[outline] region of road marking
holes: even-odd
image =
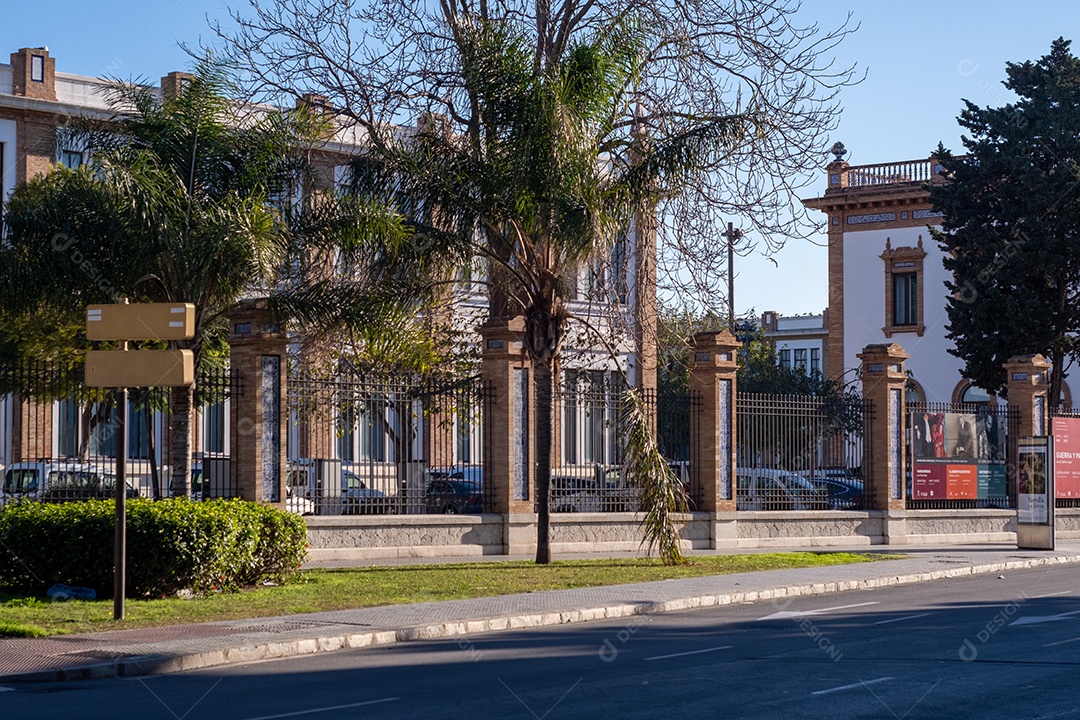
[[[823,695],[846,690],[859,688],[870,685],[884,682],[895,679],[891,676],[884,677],[867,681],[861,681],[857,683],[836,687],[824,690],[815,691],[811,692],[811,695]]]
[[[670,654],[645,658],[645,661],[650,661],[699,654],[729,649],[733,646],[721,646],[719,647],[710,648],[699,650]]]
[[[1045,623],[1071,619],[1076,619],[1073,617],[1080,613],[1080,610],[1077,610],[1059,614],[1043,616],[1024,616],[1011,623],[1010,626],[1016,626]]]
[[[889,619],[887,620],[878,621],[873,624],[877,625],[881,625],[913,619],[929,616],[931,613],[925,613],[921,614]]]
[[[400,700],[400,698],[394,697],[349,704],[326,707],[272,715],[261,716],[253,718],[249,718],[246,720],[274,720],[278,718],[293,717],[304,715],[358,707],[380,704]]]
[[[1050,647],[1069,643],[1073,642],[1080,641],[1080,637],[1076,637],[1069,639],[1055,642],[1043,645],[1043,647]]]
[[[1037,599],[1071,594],[1074,591],[1062,591],[1060,592],[1050,593],[1043,595],[1033,596],[1028,599]]]
[[[845,609],[874,605],[879,604],[876,602],[867,602],[813,610],[795,612],[789,611],[781,611],[758,619],[763,620],[789,618],[797,618],[807,616],[818,615]]]

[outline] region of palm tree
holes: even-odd
[[[58,168],[15,189],[6,211],[8,242],[0,251],[0,299],[6,314],[35,314],[45,307],[65,313],[79,326],[86,304],[117,302],[122,296],[138,302],[192,302],[195,306],[195,337],[172,345],[192,350],[199,368],[209,347],[223,343],[228,313],[245,297],[268,296],[278,313],[305,328],[376,324],[380,311],[406,297],[393,277],[374,279],[409,234],[400,216],[370,202],[307,197],[299,210],[293,209],[293,195],[308,170],[303,151],[322,131],[321,119],[305,112],[281,113],[259,108],[242,117],[240,105],[228,99],[228,83],[222,72],[203,62],[173,97],[161,98],[143,85],[116,82],[109,97],[117,118],[104,126],[75,128],[89,147],[91,162],[76,171]],[[169,457],[172,495],[189,495],[194,387],[172,389]],[[331,251],[340,256],[344,269],[366,267],[364,279],[347,272],[302,277],[313,259],[325,258]]]
[[[489,260],[493,315],[524,315],[526,349],[533,363],[536,427],[537,563],[551,562],[549,493],[551,464],[554,375],[571,315],[567,307],[567,271],[604,255],[634,214],[660,193],[672,191],[703,156],[724,147],[739,127],[728,121],[689,122],[665,138],[616,137],[628,111],[630,92],[647,55],[645,31],[628,21],[568,49],[557,58],[538,58],[525,31],[464,15],[451,23],[460,61],[461,91],[469,97],[475,119],[458,135],[436,117],[421,124],[416,135],[405,139],[375,136],[375,155],[356,168],[361,189],[396,197],[401,204],[424,209],[428,223],[421,229],[461,254],[476,254]],[[663,463],[649,432],[632,432],[631,465],[647,472],[645,498],[666,499],[676,510],[685,506],[685,497]],[[662,541],[662,554],[678,560],[678,537],[669,529],[649,536]],[[646,516],[670,524],[672,515],[664,511]],[[629,415],[639,429],[645,419],[639,411]],[[652,492],[649,482],[663,487],[662,492]]]

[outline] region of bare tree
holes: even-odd
[[[646,136],[666,137],[690,120],[738,119],[747,130],[725,155],[698,169],[695,180],[676,194],[658,197],[658,277],[662,295],[691,295],[696,305],[719,311],[726,305],[726,246],[721,238],[724,221],[736,218],[746,231],[739,252],[776,252],[788,239],[807,238],[817,227],[795,198],[822,160],[839,112],[839,90],[858,81],[853,68],[836,66],[831,52],[854,28],[847,22],[832,30],[801,20],[800,3],[792,0],[529,0],[248,0],[248,6],[231,10],[235,27],[214,26],[229,64],[253,96],[268,100],[313,92],[325,95],[339,115],[365,130],[376,144],[385,128],[432,113],[448,118],[454,129],[479,137],[481,120],[477,99],[460,75],[454,22],[467,15],[514,24],[534,37],[536,68],[546,69],[577,42],[631,18],[650,32],[650,53],[624,107],[612,118],[601,151],[617,159],[631,154],[635,127]]]

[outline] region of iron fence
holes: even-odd
[[[483,385],[479,378],[423,377],[349,374],[329,376],[295,372],[288,378],[287,401],[289,416],[286,480],[288,503],[301,513],[320,515],[356,514],[479,513],[485,510],[482,467]]]
[[[0,463],[3,467],[0,504],[27,499],[55,501],[114,497],[119,443],[126,443],[128,497],[168,498],[173,474],[169,455],[173,413],[170,388],[130,389],[124,433],[119,433],[116,390],[84,386],[82,365],[53,363],[0,367]],[[229,434],[231,399],[243,390],[238,375],[223,367],[201,369],[197,376],[192,415],[191,489],[194,500],[236,495]]]
[[[630,476],[624,469],[631,412],[640,413],[656,439],[670,470],[682,484],[692,504],[700,500],[700,484],[695,483],[698,464],[693,456],[693,434],[697,429],[701,407],[700,397],[687,391],[679,392],[647,390],[636,394],[636,406],[625,384],[618,379],[589,377],[585,382],[578,379],[565,383],[555,395],[556,447],[553,452],[549,506],[554,513],[585,512],[636,512],[640,509],[643,478]]]
[[[906,403],[908,431],[905,440],[906,466],[906,508],[918,509],[1016,508],[1016,472],[1020,413],[1016,407],[1002,404]]]
[[[736,509],[741,510],[837,510],[862,509],[871,503],[869,468],[872,449],[868,447],[868,424],[873,418],[872,405],[857,395],[812,396],[739,393],[736,405]]]

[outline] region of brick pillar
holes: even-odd
[[[195,79],[195,75],[183,72],[173,71],[160,78],[160,85],[162,92],[163,99],[167,101],[175,100],[180,94],[183,88],[183,85]]]
[[[516,317],[505,321],[491,321],[478,329],[483,341],[482,352],[482,375],[486,387],[483,453],[484,461],[485,511],[506,515],[505,549],[507,553],[530,553],[535,551],[534,413],[532,367],[523,345],[524,318]]]
[[[692,479],[700,489],[699,505],[694,509],[708,513],[733,512],[736,508],[734,483],[736,464],[736,439],[735,416],[737,353],[742,344],[727,330],[719,332],[705,332],[696,334],[692,340],[690,370],[690,391],[701,396],[700,420],[691,439],[692,472],[697,477]]]
[[[10,62],[12,69],[12,94],[40,100],[56,101],[55,80],[55,59],[50,57],[47,48],[21,48],[16,52],[10,54]]]
[[[857,357],[862,361],[862,378],[863,396],[872,402],[874,416],[868,432],[871,437],[864,438],[863,475],[868,487],[864,488],[864,494],[869,491],[873,510],[905,511],[906,475],[904,445],[906,436],[905,387],[907,378],[903,363],[910,357],[899,344],[868,344]],[[886,537],[903,535],[902,522],[900,527],[884,529]]]
[[[249,302],[230,316],[231,367],[240,373],[242,392],[232,400],[231,444],[232,470],[237,495],[246,500],[267,503],[284,509],[286,496],[284,484],[288,422],[286,399],[287,343],[284,331],[263,300]]]
[[[1049,434],[1048,412],[1049,408],[1049,395],[1048,376],[1051,365],[1041,354],[1011,357],[1005,364],[1006,384],[1009,404],[1016,407],[1019,411],[1018,436],[1036,436]]]

